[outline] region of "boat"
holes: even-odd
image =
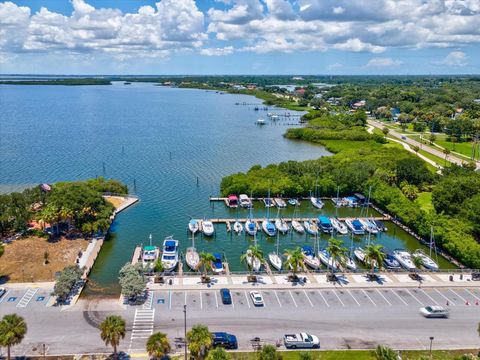
[[[198,270],[199,264],[200,264],[200,260],[199,255],[195,247],[194,240],[194,236],[192,233],[192,246],[187,248],[186,251],[185,260],[189,268],[195,271]]]
[[[265,198],[264,197],[263,201],[265,205],[265,207],[270,208],[270,207],[274,207],[275,205],[275,203],[273,199],[269,197]]]
[[[401,268],[401,266],[400,264],[391,253],[385,252],[384,260],[383,262],[386,268],[392,270],[397,270]]]
[[[273,199],[275,200],[274,201],[277,207],[280,208],[286,208],[287,206],[286,202],[281,198],[277,197]]]
[[[189,222],[188,227],[191,233],[194,234],[199,230],[199,225],[197,221],[198,220],[192,219]]]
[[[253,269],[252,270],[256,272],[260,271],[261,265],[261,261],[257,258],[253,257],[252,254],[251,250],[247,250],[246,254],[247,256],[247,262],[249,267]]]
[[[215,258],[211,265],[212,267],[213,272],[217,273],[221,273],[224,272],[224,268],[222,259],[222,255],[219,253],[213,253],[213,257]]]
[[[272,252],[268,254],[268,258],[271,265],[278,271],[280,271],[282,267],[282,259],[280,255],[279,254],[279,237],[277,232],[276,252]]]
[[[415,263],[414,265],[412,257],[410,253],[403,249],[397,249],[393,251],[393,255],[396,260],[398,261],[401,266],[408,270],[415,270],[416,268]]]
[[[280,219],[280,218],[275,220],[275,226],[277,230],[283,234],[286,234],[289,230],[290,229],[288,224],[284,219]]]
[[[377,234],[378,232],[378,230],[376,226],[371,222],[368,219],[362,218],[357,220],[362,224],[362,226],[365,231],[371,234]]]
[[[347,206],[347,205],[344,199],[343,198],[335,197],[337,198],[333,198],[330,200],[334,203],[335,207],[342,207]]]
[[[333,269],[334,271],[338,270],[339,265],[337,261],[336,260],[334,261],[332,257],[330,255],[327,250],[322,250],[318,252],[318,256],[321,262],[329,269]]]
[[[287,201],[289,205],[294,206],[299,206],[300,204],[299,200],[295,198],[289,198],[291,199],[287,199],[289,200]]]
[[[352,257],[348,256],[346,256],[342,259],[345,266],[348,270],[355,271],[357,270],[357,265],[355,261]]]
[[[303,234],[305,231],[304,227],[302,225],[299,221],[295,220],[292,220],[291,223],[293,229],[297,232],[301,234]]]
[[[422,264],[426,269],[433,270],[438,270],[439,268],[438,264],[422,250],[421,249],[417,249],[412,255],[414,257],[418,257],[422,260]]]
[[[257,118],[256,124],[259,125],[265,125],[266,123],[264,119],[260,118],[258,120]]]
[[[341,200],[345,203],[345,206],[350,207],[357,207],[359,206],[358,199],[355,197],[345,197]]]
[[[317,235],[318,233],[318,228],[316,224],[311,220],[308,220],[303,222],[303,225],[307,233],[311,235]]]
[[[251,236],[255,236],[257,232],[257,228],[255,223],[250,219],[247,219],[246,223],[245,224],[245,230],[247,233],[247,234]]]
[[[388,230],[388,229],[385,225],[381,220],[370,220],[374,222],[378,230],[384,232]]]
[[[276,235],[276,230],[277,232],[275,225],[267,219],[262,222],[262,228],[263,230],[267,235],[268,236],[272,237]]]
[[[215,230],[212,222],[208,220],[204,220],[202,226],[202,230],[204,235],[207,236],[213,236]]]
[[[239,233],[243,232],[243,226],[239,221],[235,221],[235,223],[233,225],[233,231],[238,234],[241,234]]]
[[[319,216],[318,219],[318,225],[320,230],[325,233],[331,233],[333,230],[332,224],[329,218],[325,216]]]
[[[225,201],[227,206],[231,208],[237,208],[239,204],[239,201],[237,196],[232,194],[228,196]]]
[[[158,258],[160,254],[159,248],[157,246],[153,246],[152,243],[152,237],[151,233],[149,237],[150,241],[150,245],[148,246],[144,246],[142,250],[142,264],[143,268],[147,271],[153,270],[155,266],[156,261]]]
[[[366,254],[363,248],[359,247],[358,247],[354,249],[354,255],[360,263],[366,264],[365,261]]]
[[[315,256],[315,253],[311,246],[303,246],[302,249],[304,263],[310,267],[311,268],[316,270],[320,268],[320,262],[319,258]]]
[[[362,224],[361,223],[358,219],[353,219],[349,218],[345,220],[345,222],[347,226],[354,235],[364,235],[365,233],[365,231]]]
[[[323,201],[320,198],[312,196],[310,199],[310,200],[312,204],[315,208],[322,209],[324,205]]]
[[[164,270],[164,271],[168,272],[173,271],[176,267],[178,263],[179,242],[171,237],[168,237],[164,240],[161,260]]]
[[[330,218],[331,223],[333,228],[337,233],[337,234],[346,235],[348,234],[348,229],[346,225],[342,222],[339,220],[335,218]]]
[[[251,200],[248,196],[249,195],[244,194],[240,194],[239,197],[239,203],[242,208],[250,208],[254,205],[253,204]]]

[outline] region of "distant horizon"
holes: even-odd
[[[469,77],[480,76],[480,73],[446,73],[424,74],[303,74],[299,73],[279,74],[254,74],[250,73],[238,74],[177,74],[136,74],[132,73],[126,74],[78,74],[56,73],[0,73],[0,77],[5,76],[37,76],[41,77],[46,76],[79,77],[207,77],[236,76],[240,77],[244,76],[261,77],[288,77],[292,76],[307,77],[347,77],[351,76],[366,77],[440,77],[444,76],[457,77]]]

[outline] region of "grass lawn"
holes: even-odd
[[[435,143],[442,147],[446,148],[461,154],[465,156],[469,159],[471,158],[472,152],[472,142],[465,142],[453,143],[446,140],[445,137],[437,137],[437,139]],[[475,158],[478,160],[480,159],[480,155],[478,152],[478,148],[476,154]],[[455,146],[455,151],[454,149]]]
[[[445,166],[445,159],[443,158],[438,157],[425,151],[421,149],[417,152],[420,154],[433,161],[442,166]],[[448,162],[447,163],[448,165]]]
[[[421,192],[415,201],[415,203],[419,205],[421,209],[427,212],[428,212],[434,209],[432,202],[432,193],[430,192]]]

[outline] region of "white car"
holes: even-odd
[[[449,317],[449,313],[448,309],[446,309],[440,306],[427,306],[426,307],[422,307],[419,311],[421,315],[427,318],[447,318]]]
[[[262,306],[264,305],[264,301],[262,296],[260,292],[256,291],[251,291],[250,294],[250,296],[254,305],[257,306]]]

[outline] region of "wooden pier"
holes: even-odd
[[[231,218],[218,218],[214,219],[209,219],[212,223],[217,224],[222,224],[222,223],[226,224],[228,230],[234,222],[238,221],[244,224],[248,219],[246,218],[237,218],[239,219]],[[307,221],[312,221],[317,224],[318,220],[316,217],[306,217],[298,218],[280,217],[289,223],[293,220],[296,220],[300,222]],[[361,217],[358,219],[365,219],[383,221],[390,221],[392,217],[388,216],[381,216],[377,217]],[[257,229],[260,230],[261,226],[260,224],[268,218],[252,218],[250,220],[256,223]],[[346,218],[336,218],[340,221],[344,221],[347,219],[357,219],[357,217],[348,217]],[[200,219],[195,220],[200,224],[204,221]],[[274,220],[274,218],[269,218],[270,221]]]
[[[142,247],[139,245],[137,245],[134,251],[131,262],[132,265],[136,265],[139,261],[141,257],[141,255]]]

